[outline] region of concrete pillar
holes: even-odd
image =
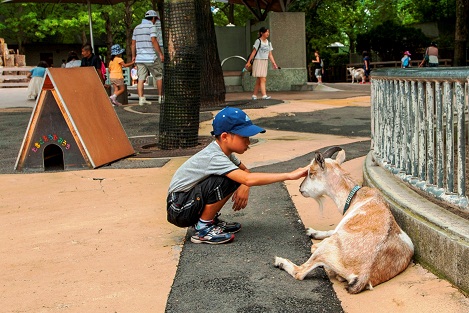
[[[285,91],[295,89],[307,83],[307,70],[305,28],[305,14],[302,12],[270,12],[266,21],[251,25],[251,41],[248,47],[252,47],[254,41],[257,36],[259,28],[263,26],[270,29],[270,35],[269,40],[272,42],[274,59],[281,70],[274,70],[269,61],[269,69],[267,77],[267,91]],[[253,90],[255,79],[245,72],[242,78],[244,90]]]

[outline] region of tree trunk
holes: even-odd
[[[102,18],[103,18],[105,22],[106,36],[106,40],[107,52],[105,60],[107,61],[110,60],[111,56],[111,48],[113,41],[112,24],[109,13],[105,12],[102,12]],[[98,54],[98,51],[94,51],[95,54]]]
[[[197,33],[196,20],[200,18],[196,13],[194,0],[169,0],[164,4],[165,16],[164,40],[165,44],[164,79],[163,83],[165,94],[165,99],[161,107],[159,129],[159,139],[158,143],[161,149],[173,149],[195,147],[198,143],[199,114],[200,106],[200,62],[202,53],[200,53]]]
[[[454,49],[453,66],[466,66],[466,51],[468,30],[467,23],[467,19],[469,16],[469,5],[466,0],[456,0],[456,13],[455,38]]]
[[[200,102],[201,107],[210,107],[219,105],[225,103],[225,98],[226,92],[222,68],[217,46],[215,29],[209,0],[195,0],[197,31],[198,40],[200,48],[203,52],[201,55],[200,65],[201,69]]]
[[[131,61],[133,56],[132,57],[132,52],[131,48],[133,31],[132,26],[132,21],[133,21],[132,17],[133,13],[132,6],[135,2],[136,1],[130,1],[126,0],[124,3],[125,9],[124,15],[124,19],[126,38],[126,61],[127,63]]]

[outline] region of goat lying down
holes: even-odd
[[[321,231],[308,228],[307,233],[312,239],[325,239],[311,248],[312,256],[303,264],[298,266],[287,259],[275,257],[275,266],[286,271],[296,279],[303,280],[306,275],[317,267],[322,266],[330,278],[336,277],[340,281],[348,281],[346,289],[350,293],[355,294],[384,282],[404,271],[410,262],[414,252],[413,243],[407,234],[399,227],[382,195],[374,188],[357,186],[348,174],[339,166],[345,161],[345,151],[338,147],[332,147],[322,154],[317,152],[315,158],[311,163],[308,175],[301,184],[300,191],[303,196],[313,198],[317,200],[322,210],[322,200],[325,195],[329,196],[334,201],[338,208],[343,208],[344,216],[335,229],[327,231]],[[329,158],[338,151],[336,160]]]

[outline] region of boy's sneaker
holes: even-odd
[[[202,229],[196,231],[196,232],[191,238],[191,242],[196,243],[216,244],[220,244],[229,242],[233,240],[235,236],[230,233],[225,233],[221,228],[216,226],[212,224]]]
[[[262,100],[267,100],[271,99],[271,97],[266,95],[265,94],[262,98]]]
[[[216,226],[220,227],[224,232],[231,233],[235,233],[241,230],[241,224],[236,222],[227,222],[223,220],[219,219],[220,213],[217,213],[214,218],[213,223]]]

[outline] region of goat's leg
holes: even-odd
[[[280,269],[283,269],[293,277],[298,280],[303,280],[306,275],[310,272],[317,267],[321,266],[323,264],[316,263],[318,264],[312,264],[312,266],[308,268],[304,268],[306,263],[300,266],[296,265],[292,262],[290,260],[279,257],[275,257],[275,260],[274,265]]]
[[[275,262],[275,266],[285,270],[296,279],[303,280],[306,275],[318,266],[322,266],[330,272],[332,272],[348,281],[349,286],[357,283],[358,275],[351,270],[346,268],[341,261],[341,251],[339,251],[337,242],[332,237],[326,239],[318,244],[316,249],[309,259],[303,264],[299,266],[286,259],[276,257]]]
[[[309,237],[313,239],[322,240],[326,238],[331,236],[335,231],[336,230],[322,231],[316,230],[312,228],[307,228],[306,233]]]

